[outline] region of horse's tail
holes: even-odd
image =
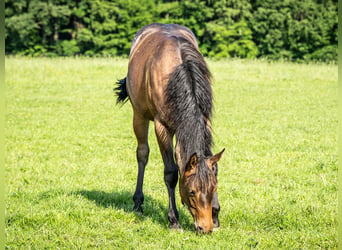
[[[126,85],[126,78],[117,81],[117,87],[113,89],[117,97],[117,101],[116,102],[117,104],[121,102],[124,103],[128,100],[128,95]]]

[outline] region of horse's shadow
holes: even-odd
[[[127,213],[133,213],[139,220],[143,220],[147,217],[151,218],[152,222],[158,223],[166,228],[169,226],[168,215],[167,216],[168,209],[166,205],[169,203],[165,199],[165,204],[145,194],[144,197],[143,210],[145,211],[142,213],[133,211],[133,194],[127,191],[116,192],[116,191],[108,193],[103,191],[93,190],[79,190],[71,193],[74,195],[79,196],[79,195],[91,201],[95,202],[96,205],[105,208],[112,208],[121,210],[121,209]],[[189,219],[189,217],[186,213],[185,208],[181,207],[183,208],[178,208],[180,225],[181,224],[183,229],[188,230],[192,230],[193,228],[192,222]]]

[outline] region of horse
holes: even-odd
[[[211,122],[213,103],[211,83],[212,77],[205,61],[199,50],[196,38],[191,30],[181,25],[153,23],[145,26],[138,31],[132,40],[129,57],[128,72],[125,78],[118,81],[115,90],[117,97],[117,103],[124,103],[129,99],[133,109],[133,128],[138,143],[136,153],[138,165],[138,174],[136,188],[133,198],[135,211],[143,212],[142,204],[144,200],[143,183],[145,167],[148,161],[149,154],[148,133],[150,120],[154,122],[154,128],[164,165],[164,179],[167,189],[169,198],[168,217],[171,229],[180,229],[179,216],[175,201],[175,188],[177,184],[179,173],[179,189],[182,203],[187,206],[194,220],[195,230],[200,233],[211,233],[214,227],[220,227],[218,216],[220,209],[217,193],[217,176],[218,170],[217,163],[223,154],[224,148],[220,153],[213,155],[211,148],[213,144]],[[173,145],[173,139],[174,135],[176,138],[175,149]]]

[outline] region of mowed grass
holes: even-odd
[[[132,127],[132,111],[130,103],[116,107],[113,91],[115,80],[125,77],[128,59],[42,58],[17,58],[7,57],[6,62],[6,103],[7,107],[6,144],[6,245],[8,249],[46,248],[79,249],[93,248],[106,249],[278,249],[333,249],[337,247],[337,65],[231,60],[223,61],[207,61],[214,78],[213,88],[215,100],[213,123],[215,145],[213,149],[215,153],[225,147],[226,151],[219,164],[219,185],[218,192],[221,205],[221,227],[210,235],[197,235],[193,229],[191,215],[181,204],[178,189],[176,197],[182,231],[169,230],[167,216],[167,192],[163,179],[163,166],[156,140],[152,122],[150,128],[150,158],[146,169],[144,187],[145,199],[143,215],[132,211],[137,172],[137,165],[135,157],[136,142]]]

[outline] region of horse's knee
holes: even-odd
[[[164,169],[164,180],[166,184],[172,188],[173,188],[177,185],[178,177],[178,169],[175,167],[173,167],[169,169],[167,168]]]
[[[217,190],[214,194],[212,203],[213,213],[214,214],[218,214],[220,210],[220,205],[218,199]]]
[[[218,215],[220,211],[220,206],[218,203],[215,207],[215,205],[212,206],[212,212],[213,216],[218,216]]]
[[[137,159],[139,164],[141,164],[146,165],[148,160],[149,154],[149,146],[146,144],[141,144],[139,145],[138,145],[137,149],[136,153],[137,151]]]

